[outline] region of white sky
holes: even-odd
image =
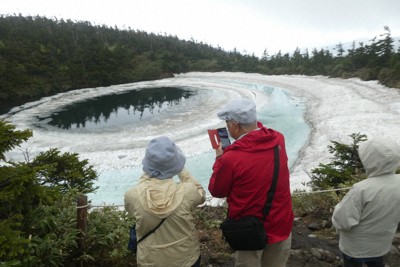
[[[0,14],[5,15],[9,14],[36,15],[92,22],[98,25],[104,24],[112,26],[116,25],[120,28],[129,28],[160,34],[175,35],[179,38],[188,40],[192,38],[196,41],[206,43],[215,47],[218,45],[229,52],[235,48],[240,52],[261,56],[266,47],[270,55],[275,54],[280,50],[284,53],[294,51],[298,46],[302,51],[305,47],[318,49],[363,38],[371,39],[385,32],[383,28],[386,24],[391,30],[392,37],[400,37],[400,0],[262,0],[78,0],[1,0],[0,7]]]

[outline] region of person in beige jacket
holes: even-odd
[[[183,267],[200,266],[200,245],[194,223],[192,212],[196,207],[205,202],[205,191],[198,181],[184,168],[186,159],[180,148],[167,137],[161,136],[150,141],[143,160],[143,174],[140,178],[137,185],[126,192],[124,198],[126,212],[135,218],[137,235],[138,240],[153,229],[165,218],[164,222],[154,232],[137,245],[137,266],[154,266]],[[175,182],[173,178],[177,174],[181,182]]]
[[[400,166],[400,146],[394,141],[387,138],[379,137],[364,142],[359,145],[358,153],[365,170],[368,176],[366,179],[354,184],[352,188],[334,210],[332,219],[333,225],[340,234],[339,247],[343,254],[344,267],[362,267],[364,263],[369,267],[384,267],[384,255],[388,253],[391,247],[400,219],[400,175],[395,173]]]

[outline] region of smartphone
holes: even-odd
[[[219,147],[219,143],[222,143],[222,147],[223,149],[230,145],[231,143],[229,137],[228,132],[226,128],[220,128],[216,129],[209,129],[208,132],[212,146],[215,150],[216,149]]]
[[[230,145],[231,143],[229,138],[227,129],[225,127],[223,128],[219,128],[218,127],[217,132],[220,138],[220,142],[222,143],[222,147],[223,149]]]

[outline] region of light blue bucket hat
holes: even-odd
[[[142,161],[143,167],[144,172],[151,177],[159,179],[166,179],[171,178],[179,173],[183,170],[186,161],[186,157],[178,146],[166,136],[161,136],[151,140],[145,152],[145,156]]]

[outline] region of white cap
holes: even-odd
[[[256,106],[253,100],[249,99],[244,99],[235,99],[227,103],[217,114],[218,117],[223,120],[232,120],[240,124],[245,124],[252,123],[257,121],[256,112]]]

